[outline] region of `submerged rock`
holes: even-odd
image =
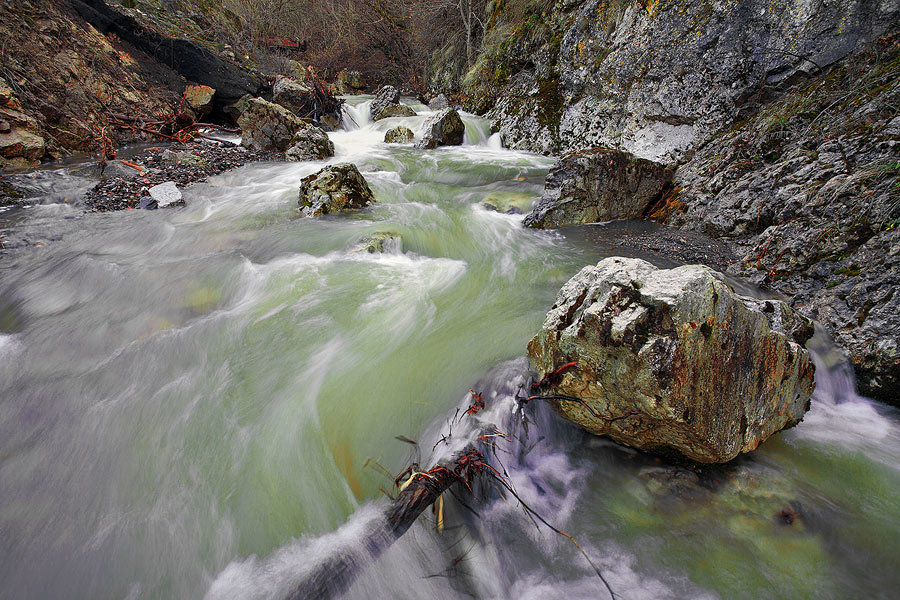
[[[391,117],[408,117],[417,116],[414,110],[407,106],[399,103],[390,104],[381,109],[378,113],[373,113],[373,121],[376,121]]]
[[[755,299],[739,295],[710,268],[694,265],[663,271],[640,259],[610,258],[583,269],[562,288],[539,333],[528,345],[528,353],[542,377],[573,361],[578,366],[564,370],[550,393],[581,398],[587,405],[565,400],[553,401],[558,413],[589,431],[645,451],[683,456],[704,463],[725,462],[752,450],[777,431],[797,424],[809,407],[809,399],[814,388],[814,366],[803,344],[813,335],[812,323],[780,301]]]
[[[213,100],[216,90],[210,86],[202,85],[188,85],[185,89],[183,97],[183,104],[182,109],[189,114],[194,121],[200,121],[212,111],[213,107]]]
[[[534,195],[528,193],[505,191],[496,191],[489,194],[482,202],[482,206],[488,210],[509,214],[522,214],[531,209],[534,199]]]
[[[363,208],[375,201],[374,196],[366,181],[354,164],[348,163],[341,163],[326,167],[320,171],[304,178],[301,183],[298,202],[301,214],[306,217],[312,217],[335,213],[347,210]]]
[[[408,128],[403,126],[399,126],[391,129],[386,132],[384,140],[387,143],[408,143],[413,141],[414,137],[414,133]]]
[[[303,128],[305,123],[290,111],[279,105],[257,98],[253,98],[248,100],[242,113],[238,118],[238,123],[242,130],[242,145],[255,150],[285,152],[290,146],[295,133]]]
[[[388,232],[376,232],[360,240],[354,247],[354,251],[358,252],[373,253],[398,254],[402,253],[402,239],[399,233],[387,231]]]
[[[303,123],[301,129],[291,138],[290,147],[286,152],[286,160],[293,161],[323,160],[334,155],[334,144],[323,129],[307,123]]]
[[[392,86],[387,85],[379,89],[370,105],[370,113],[372,120],[376,120],[376,116],[389,105],[398,104],[399,102],[400,95],[398,90]]]
[[[456,110],[448,108],[428,118],[423,125],[423,138],[416,144],[416,148],[425,149],[432,149],[442,145],[462,145],[465,132],[465,126],[461,118]]]
[[[659,199],[665,187],[671,184],[673,172],[662,165],[645,159],[639,159],[628,153],[609,149],[593,149],[569,154],[560,158],[548,175],[543,196],[525,220],[525,226],[537,228],[549,228],[586,223],[593,223],[626,218],[640,218],[652,203]]]

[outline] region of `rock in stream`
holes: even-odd
[[[702,463],[726,462],[755,448],[774,433],[797,424],[807,410],[814,385],[814,366],[804,344],[813,334],[812,322],[779,300],[760,300],[737,294],[719,273],[695,264],[664,271],[640,259],[609,258],[584,269],[563,286],[539,333],[528,345],[528,353],[542,377],[573,361],[578,366],[562,371],[550,394],[578,397],[586,404],[565,400],[553,401],[557,413],[597,435],[608,435],[619,442],[649,452],[678,456]]]

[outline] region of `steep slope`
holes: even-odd
[[[795,307],[820,321],[853,361],[863,393],[893,403],[900,403],[900,356],[898,352],[900,299],[894,295],[900,280],[900,39],[900,2],[845,0],[834,1],[762,0],[701,2],[632,0],[563,0],[525,4],[510,1],[497,3],[481,57],[467,79],[469,104],[488,112],[509,147],[559,154],[597,146],[617,148],[676,167],[676,193],[654,215],[682,228],[700,230],[729,243],[742,259],[729,269],[786,296]]]

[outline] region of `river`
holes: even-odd
[[[384,504],[381,490],[414,459],[427,466],[451,450],[439,441],[452,423],[459,441],[479,422],[497,424],[510,438],[497,442],[497,454],[521,498],[550,522],[573,536],[606,577],[618,598],[889,598],[900,588],[900,421],[897,411],[855,395],[851,371],[824,336],[816,338],[817,390],[805,421],[727,467],[681,470],[582,432],[535,403],[520,409],[511,397],[525,381],[524,349],[563,283],[583,266],[612,254],[635,254],[559,232],[525,230],[520,216],[487,210],[482,203],[527,205],[539,195],[552,158],[502,149],[484,120],[466,114],[466,145],[429,151],[381,143],[386,129],[401,122],[416,131],[427,114],[368,123],[366,98],[353,98],[347,108],[347,130],[332,133],[337,162],[355,162],[373,188],[378,202],[368,211],[316,220],[297,217],[298,182],[323,163],[256,163],[185,189],[185,208],[92,214],[61,198],[78,195],[91,185],[74,164],[42,170],[35,179],[48,190],[42,204],[1,214],[10,236],[31,241],[0,256],[0,597],[10,599],[281,598],[322,558],[353,546]],[[531,520],[514,498],[485,487],[468,499],[478,516],[447,497],[443,533],[430,512],[373,564],[362,564],[347,598],[607,598],[606,588],[573,543]],[[354,247],[362,237],[381,230],[401,234],[402,251],[371,255]],[[483,392],[489,408],[475,418],[461,419],[470,387]]]

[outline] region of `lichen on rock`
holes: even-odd
[[[376,200],[365,179],[353,163],[340,163],[326,167],[318,172],[304,178],[301,183],[298,202],[301,215],[305,217],[316,217],[365,207]]]
[[[565,400],[554,401],[554,407],[561,415],[595,434],[610,436],[618,442],[651,452],[681,456],[699,462],[725,462],[752,450],[777,431],[797,424],[808,409],[813,387],[814,366],[804,345],[813,333],[812,323],[781,301],[756,299],[737,294],[721,276],[707,267],[691,265],[663,271],[640,259],[610,258],[585,268],[563,286],[540,331],[528,345],[528,354],[542,377],[573,361],[578,365],[563,372],[551,393],[579,398],[586,404]]]

